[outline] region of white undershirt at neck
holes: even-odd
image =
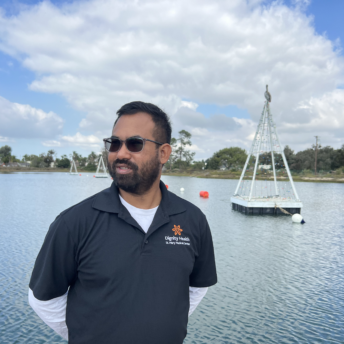
[[[147,232],[150,226],[153,221],[155,214],[158,208],[158,206],[154,208],[148,209],[143,209],[137,208],[133,206],[124,200],[120,194],[119,197],[121,202],[126,208],[130,214],[136,221],[147,234]]]

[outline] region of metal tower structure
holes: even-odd
[[[270,109],[271,96],[266,85],[265,99],[266,99],[256,133],[239,181],[233,196],[231,197],[232,209],[248,214],[284,214],[283,209],[292,214],[301,212],[302,203],[300,200],[294,184],[284,152],[280,143]]]
[[[74,160],[72,158],[71,163],[70,174],[73,175],[78,175],[78,173],[76,165]],[[73,172],[73,168],[75,171],[76,172]]]
[[[95,176],[97,178],[107,178],[109,177],[106,171],[106,170],[102,155],[100,155],[100,156],[97,169]],[[100,173],[101,168],[104,172],[102,173]]]

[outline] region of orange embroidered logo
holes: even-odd
[[[180,225],[176,226],[176,225],[173,226],[175,227],[171,230],[174,231],[175,236],[176,235],[181,235],[182,230],[183,231],[180,227]]]

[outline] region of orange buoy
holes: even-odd
[[[168,189],[168,185],[165,185],[167,189]]]
[[[78,175],[81,176],[81,174]]]
[[[95,175],[92,176],[95,177]]]
[[[206,191],[200,191],[200,197],[207,198],[209,198],[209,193]]]

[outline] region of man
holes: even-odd
[[[215,284],[217,280],[211,234],[206,218],[198,208],[168,191],[160,180],[162,167],[168,161],[171,151],[171,126],[167,115],[155,105],[141,102],[133,102],[123,106],[118,112],[111,138],[104,140],[108,155],[109,172],[114,180],[111,187],[62,212],[51,225],[35,264],[30,283],[29,302],[38,315],[52,328],[72,344],[181,344],[186,336],[188,317],[202,299],[208,287]]]

